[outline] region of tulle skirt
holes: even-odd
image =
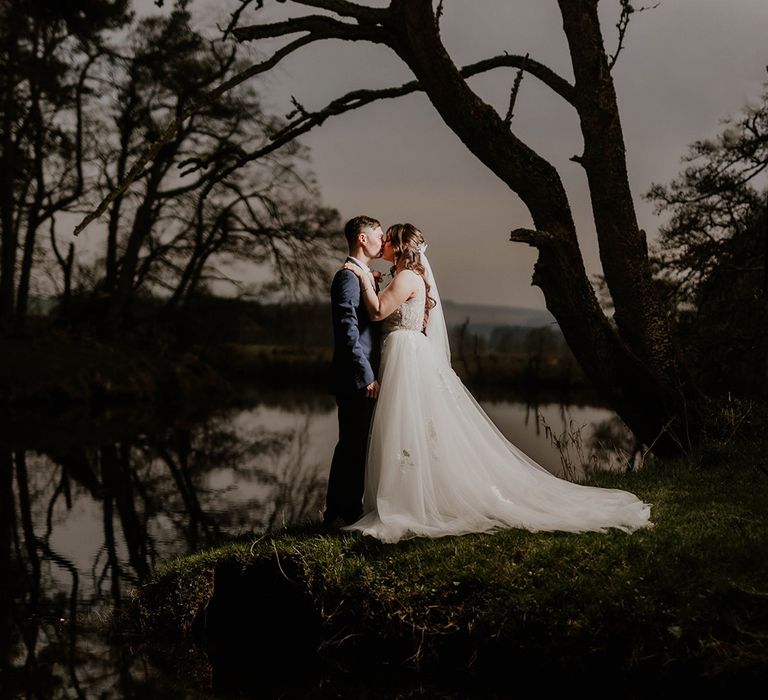
[[[365,478],[364,515],[344,530],[360,531],[388,543],[415,536],[435,537],[510,528],[523,528],[530,531],[604,531],[612,527],[628,532],[650,525],[650,506],[627,491],[579,485],[556,477],[505,439],[444,358],[421,332],[397,329],[386,336],[382,346],[380,394],[375,407],[369,438]]]

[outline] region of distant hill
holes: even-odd
[[[463,324],[469,317],[469,330],[474,333],[485,335],[489,335],[492,329],[501,326],[535,327],[549,326],[557,330],[557,323],[551,313],[546,310],[541,310],[522,307],[458,303],[448,300],[443,300],[443,307],[446,319],[446,325],[450,328]]]

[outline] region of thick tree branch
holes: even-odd
[[[518,228],[511,231],[509,240],[513,242],[523,242],[535,248],[540,249],[548,245],[554,245],[560,243],[562,239],[545,231],[522,228]]]
[[[461,69],[461,76],[468,77],[498,67],[512,67],[521,69],[537,78],[573,106],[575,106],[576,98],[574,86],[551,69],[527,56],[504,54],[506,55],[486,59]]]
[[[328,10],[344,17],[348,17],[367,22],[384,22],[389,14],[388,8],[375,8],[362,5],[344,0],[292,0],[292,2],[305,6]],[[284,3],[285,0],[278,0]]]
[[[366,40],[383,43],[385,38],[383,30],[375,25],[362,25],[343,22],[327,16],[319,15],[309,15],[269,24],[253,25],[233,29],[232,33],[238,41],[242,42],[284,36],[300,32],[308,32],[313,39],[321,39],[336,38],[350,40]]]

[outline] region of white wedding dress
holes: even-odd
[[[363,517],[343,530],[358,531],[388,543],[415,536],[435,537],[488,531],[501,528],[522,528],[532,531],[603,531],[612,527],[629,532],[650,525],[650,506],[626,491],[581,485],[555,477],[505,438],[452,370],[445,323],[437,289],[425,254],[421,255],[436,306],[431,310],[426,335],[421,332],[426,292],[422,279],[419,292],[383,321],[380,389],[369,436],[366,468]]]

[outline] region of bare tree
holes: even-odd
[[[512,230],[511,240],[534,246],[538,252],[532,283],[539,286],[568,343],[589,378],[636,434],[659,454],[677,454],[695,443],[700,427],[701,396],[692,381],[674,341],[668,313],[653,284],[644,231],[639,229],[629,186],[621,122],[610,67],[615,62],[621,43],[609,65],[598,15],[598,0],[558,0],[575,79],[572,84],[528,55],[491,58],[488,64],[513,66],[536,77],[555,92],[578,115],[584,142],[584,153],[571,159],[582,165],[589,185],[602,265],[615,310],[613,322],[602,311],[587,277],[567,196],[557,169],[510,130],[510,123],[472,90],[466,76],[474,67],[460,71],[441,42],[439,22],[431,0],[394,0],[385,8],[374,8],[343,0],[294,0],[293,4],[324,10],[324,14],[310,14],[273,23],[236,27],[232,33],[242,42],[301,33],[304,42],[331,39],[374,42],[389,47],[408,65],[440,116],[476,157],[520,197],[531,213],[536,228]],[[345,97],[329,104],[340,105]]]

